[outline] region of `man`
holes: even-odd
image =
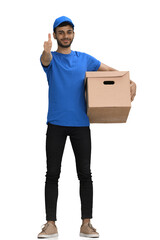
[[[82,224],[80,228],[80,236],[87,237],[99,237],[99,234],[89,221],[92,217],[93,195],[93,184],[90,167],[91,147],[91,140],[89,119],[86,113],[85,91],[84,80],[86,71],[110,71],[116,70],[102,63],[92,56],[85,53],[71,50],[71,44],[75,35],[73,21],[67,17],[63,16],[56,19],[53,26],[53,36],[57,41],[58,46],[57,51],[51,52],[52,45],[51,34],[48,34],[48,41],[44,42],[44,50],[39,59],[47,77],[49,88],[49,103],[47,119],[46,145],[47,167],[45,187],[45,193],[46,223],[38,235],[38,238],[44,238],[58,236],[58,232],[55,223],[57,220],[56,214],[58,193],[58,180],[60,176],[62,157],[67,136],[69,136],[75,156],[77,173],[80,184],[81,214]],[[131,99],[133,102],[136,92],[136,84],[131,80]]]

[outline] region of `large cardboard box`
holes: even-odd
[[[130,82],[129,71],[95,71],[93,72],[86,72],[85,77],[85,95],[87,107],[87,114],[91,123],[126,123],[131,106],[130,86]]]

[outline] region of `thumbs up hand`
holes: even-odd
[[[52,44],[51,35],[49,32],[48,37],[48,41],[45,41],[44,44],[44,52],[45,50],[48,54],[49,53],[51,52]]]

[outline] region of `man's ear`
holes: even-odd
[[[56,35],[53,31],[53,38],[56,39],[57,39]]]

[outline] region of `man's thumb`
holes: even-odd
[[[48,41],[51,41],[51,34],[49,32],[48,37]]]

